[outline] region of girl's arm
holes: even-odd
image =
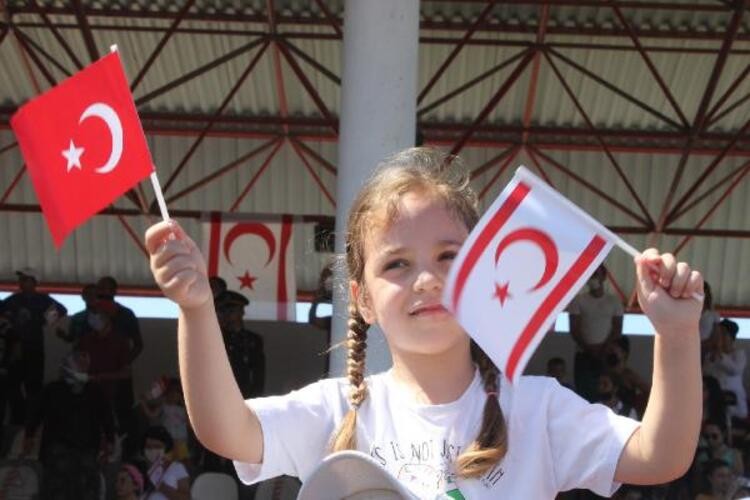
[[[698,327],[702,304],[690,296],[694,293],[702,293],[703,277],[684,263],[678,263],[671,254],[659,255],[656,250],[650,249],[636,258],[638,299],[641,307],[656,329],[654,345],[653,378],[650,396],[641,426],[631,437],[620,456],[615,475],[616,482],[635,484],[658,484],[665,483],[683,475],[689,468],[696,449],[700,430],[702,407],[702,384],[700,360],[700,343]]]
[[[245,404],[230,366],[217,320],[207,275],[205,262],[197,246],[174,221],[158,223],[148,229],[146,235],[146,245],[151,257],[151,269],[156,281],[166,296],[180,306],[178,325],[178,348],[180,372],[188,415],[196,435],[205,447],[224,457],[250,463],[260,463],[262,459],[262,434],[259,420]]]

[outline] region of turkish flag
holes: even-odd
[[[153,171],[152,160],[119,56],[116,52],[104,57],[40,96],[23,105],[12,117],[11,123],[55,245],[59,249],[68,233],[106,207]]]
[[[618,237],[525,168],[520,166],[514,177],[480,220],[465,242],[451,267],[444,291],[443,302],[469,334],[513,383],[520,376],[534,351],[559,314],[604,259]]]
[[[296,281],[294,259],[293,230],[293,216],[285,215],[258,220],[236,215],[214,213],[203,225],[204,254],[208,256],[208,276],[220,276],[226,281],[229,289],[245,295],[250,302],[245,311],[245,318],[284,321],[294,321],[296,308]]]

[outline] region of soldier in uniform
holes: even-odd
[[[265,358],[262,339],[260,335],[245,329],[243,321],[244,309],[249,303],[248,299],[241,294],[233,291],[224,291],[216,296],[215,301],[217,316],[224,340],[225,346],[234,375],[242,394],[245,399],[261,396],[263,394],[265,379]]]

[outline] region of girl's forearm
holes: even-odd
[[[640,430],[640,450],[645,461],[654,467],[653,474],[657,473],[669,478],[658,482],[665,482],[683,474],[689,467],[696,448],[700,430],[702,409],[702,386],[699,337],[697,331],[686,335],[656,335],[654,345],[653,380],[649,399]]]
[[[262,457],[262,437],[258,420],[245,404],[233,374],[226,352],[213,304],[210,300],[206,304],[190,309],[181,309],[178,322],[178,342],[179,364],[187,411],[196,435],[205,446],[215,452],[226,457],[251,462],[259,463]]]

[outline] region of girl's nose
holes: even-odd
[[[421,269],[415,281],[414,286],[415,291],[423,292],[428,291],[439,291],[443,285],[443,276],[433,269]]]

